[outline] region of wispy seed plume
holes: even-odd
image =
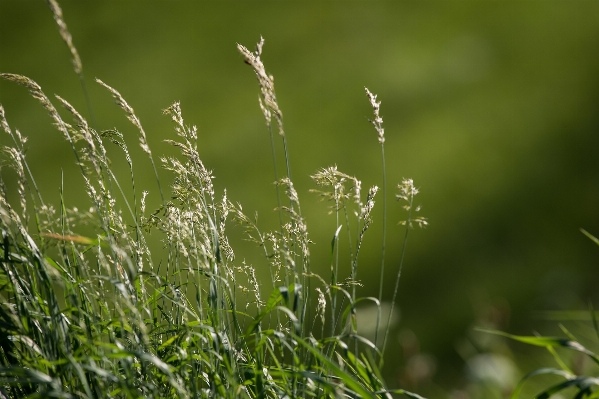
[[[67,45],[71,53],[73,66],[76,73],[81,75],[82,69],[82,64],[78,52],[73,43],[72,37],[68,29],[63,17],[62,10],[56,0],[47,0],[47,3],[59,28],[59,32],[62,38]]]
[[[145,132],[138,117],[136,115],[133,109],[125,100],[119,92],[99,79],[95,81],[104,87],[111,92],[116,103],[126,114],[131,123],[139,130],[140,134],[140,145],[144,152],[151,156],[151,152],[149,147],[147,143],[147,140]]]
[[[378,134],[378,140],[380,144],[383,144],[385,140],[384,135],[383,120],[380,114],[380,106],[381,102],[376,101],[377,96],[370,92],[368,88],[365,88],[366,93],[369,100],[372,106],[374,115],[374,119],[369,120],[375,128]]]
[[[0,73],[0,78],[16,83],[27,88],[29,91],[32,97],[39,101],[43,107],[48,111],[56,126],[64,135],[68,142],[73,142],[67,129],[69,125],[62,120],[56,109],[52,104],[47,96],[43,92],[40,86],[36,82],[29,78],[21,75],[9,73]]]
[[[256,44],[256,49],[253,53],[244,46],[240,44],[237,45],[238,50],[244,57],[244,61],[253,68],[259,83],[261,91],[260,106],[266,120],[267,125],[270,126],[271,116],[274,115],[278,126],[280,135],[284,137],[284,133],[282,121],[282,113],[278,105],[276,98],[274,86],[274,77],[266,73],[264,65],[261,59],[262,48],[264,43],[264,38],[261,37],[260,42]]]

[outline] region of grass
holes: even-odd
[[[154,188],[137,188],[130,152],[119,130],[97,131],[83,73],[83,66],[57,2],[47,1],[70,53],[88,103],[89,121],[66,100],[57,96],[54,101],[62,106],[73,122],[67,122],[36,82],[22,75],[3,73],[0,77],[25,87],[44,108],[73,151],[89,198],[89,211],[69,207],[68,194],[62,190],[59,205],[46,204],[27,165],[26,140],[9,122],[0,104],[0,125],[12,143],[4,148],[5,161],[18,177],[18,204],[10,203],[8,190],[3,183],[0,192],[0,226],[2,233],[0,272],[0,395],[11,397],[107,398],[186,397],[391,397],[392,393],[420,399],[420,395],[386,386],[381,375],[392,312],[387,320],[381,320],[382,283],[378,298],[363,298],[358,295],[359,258],[363,240],[373,224],[371,214],[379,187],[372,186],[363,194],[361,181],[330,166],[315,173],[316,193],[331,202],[337,228],[331,233],[330,276],[320,276],[311,270],[310,239],[292,178],[282,112],[278,106],[272,76],[267,73],[262,60],[263,39],[252,52],[239,44],[238,50],[254,72],[260,88],[259,104],[271,139],[280,226],[266,232],[234,202],[214,186],[212,173],[203,163],[197,148],[197,129],[185,123],[180,103],[174,103],[163,112],[172,120],[176,139],[165,141],[180,150],[180,157],[160,157],[160,164],[175,177],[167,186],[158,179],[158,167],[138,116],[117,90],[97,79],[97,83],[104,87],[139,132],[139,145],[151,161],[157,184]],[[268,284],[258,281],[254,267],[246,264],[227,237],[231,225],[239,225],[264,252],[263,264],[256,266],[269,269],[271,278]],[[357,333],[356,304],[370,300],[378,307],[377,328],[384,325],[385,334],[371,342]],[[397,197],[406,209],[404,253],[410,227],[427,225],[413,201],[418,191],[410,179],[402,180]],[[387,196],[383,122],[375,95],[366,90],[374,115],[372,121],[381,146],[384,208]],[[118,181],[109,158],[117,148],[116,156],[124,156],[129,167],[129,181]],[[350,265],[341,264],[339,253],[341,235],[347,235]],[[159,235],[166,249],[166,257],[147,243],[150,235]],[[157,189],[161,204],[157,209],[146,210],[146,198]],[[277,140],[282,140],[285,171],[277,171]],[[380,275],[385,278],[385,237],[383,233]],[[392,299],[395,303],[403,262],[403,256]],[[132,196],[124,195],[124,185],[131,185]],[[84,224],[93,234],[81,235]],[[381,225],[386,231],[386,216]]]
[[[139,145],[150,161],[156,181],[153,187],[137,187],[130,151],[120,130],[98,131],[80,59],[57,2],[47,0],[60,33],[67,46],[88,107],[88,119],[61,97],[50,99],[36,82],[22,75],[3,73],[0,77],[25,87],[47,112],[53,124],[71,148],[85,184],[88,203],[86,211],[70,206],[69,195],[62,187],[59,204],[46,203],[26,159],[26,139],[10,122],[0,103],[0,130],[9,143],[3,149],[3,163],[17,179],[15,189],[0,183],[0,398],[62,398],[333,397],[388,398],[394,396],[421,398],[418,394],[388,386],[381,376],[410,228],[427,225],[413,199],[419,193],[411,179],[402,179],[396,197],[406,211],[404,240],[394,244],[401,252],[388,318],[382,319],[383,280],[390,277],[385,264],[388,196],[384,128],[378,98],[366,88],[366,97],[373,110],[372,122],[381,150],[382,189],[373,186],[363,190],[361,180],[330,166],[313,173],[314,193],[329,203],[335,218],[328,259],[311,259],[309,234],[294,185],[282,110],[278,106],[272,75],[268,74],[262,60],[263,40],[252,51],[239,44],[238,50],[257,78],[260,93],[259,102],[271,143],[279,226],[269,231],[258,225],[257,217],[248,217],[239,202],[228,199],[226,191],[213,186],[213,173],[203,164],[197,146],[197,128],[186,123],[179,102],[163,111],[173,122],[174,138],[165,142],[181,151],[179,157],[157,157],[149,146],[145,130],[135,111],[116,89],[97,79],[138,132]],[[541,397],[599,398],[599,379],[579,364],[581,356],[595,368],[599,357],[562,325],[564,338],[514,335],[492,330],[478,330],[488,334],[547,349],[556,366],[538,368],[525,375],[510,393],[486,386],[479,397],[519,397],[531,384]],[[374,200],[382,202],[380,284],[377,298],[359,296],[360,257],[365,236],[372,230]],[[229,238],[231,228],[239,229],[264,252],[261,264],[249,266]],[[378,310],[373,341],[360,335],[356,306],[369,301]],[[129,177],[118,180],[109,157],[125,157]],[[312,263],[330,264],[330,272],[322,277],[311,269]],[[173,179],[167,184],[158,178],[159,166],[171,172]],[[270,281],[258,281],[256,268],[269,269]],[[592,308],[588,320],[599,338],[596,313]],[[148,196],[159,198],[156,209],[146,208]],[[537,382],[546,376],[554,376],[553,383]],[[68,121],[53,104],[60,104]],[[148,244],[161,240],[163,248]],[[583,230],[596,244],[599,240]],[[560,318],[580,315],[569,312]]]

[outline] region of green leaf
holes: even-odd
[[[580,231],[591,240],[596,244],[599,245],[599,239],[594,236],[588,232],[584,229],[581,228]]]
[[[294,283],[296,284],[292,284],[294,294],[293,311],[296,313],[299,305],[299,300],[301,296],[301,293],[302,285],[298,283]]]
[[[9,367],[7,368],[0,368],[0,376],[20,377],[19,381],[40,384],[49,384],[53,382],[52,378],[48,375],[40,371],[32,369],[20,367]]]
[[[521,342],[536,346],[545,347],[565,347],[586,354],[599,365],[599,357],[595,354],[577,342],[569,339],[556,337],[520,336],[514,335],[500,331],[477,328],[475,329],[479,331],[502,336]]]
[[[274,309],[278,304],[282,298],[281,290],[279,288],[275,288],[270,297],[265,307],[260,313],[254,320],[246,331],[248,335],[254,332],[260,323],[262,319]]]
[[[334,254],[334,250],[336,242],[337,242],[339,233],[343,225],[339,225],[335,233],[331,243],[331,254]]]
[[[352,304],[351,298],[350,300],[350,304],[346,306],[342,314],[342,316],[341,321],[342,319],[341,325],[345,326],[346,324],[347,318],[350,312],[354,309],[357,304],[363,301],[371,301],[375,303],[378,309],[379,307],[380,309],[380,302],[377,298],[373,297],[364,297],[356,299]],[[355,328],[357,328],[357,325],[354,325]]]
[[[161,350],[167,347],[168,346],[178,338],[178,335],[174,335],[174,336],[165,341],[163,344],[158,347],[158,350]]]
[[[516,387],[510,398],[511,399],[516,399],[520,392],[523,386],[524,382],[530,378],[537,375],[544,375],[549,374],[560,375],[569,380],[574,376],[569,373],[561,369],[549,368],[542,368],[533,371],[525,375],[520,381]]]
[[[599,338],[599,323],[598,325],[597,319],[592,303],[589,303],[589,308],[594,329],[598,338]]]
[[[341,369],[340,367],[319,351],[307,343],[297,335],[295,338],[299,344],[306,348],[310,353],[322,363],[326,365],[338,378],[340,378],[344,385],[352,390],[362,398],[368,398],[375,399],[373,392],[367,390],[350,375]]]
[[[413,399],[427,399],[419,395],[402,389],[396,389],[394,390],[378,391],[374,393],[378,395],[388,393],[403,395]]]
[[[166,374],[170,376],[171,374],[171,369],[169,365],[154,355],[149,353],[141,353],[139,356],[141,359],[149,362],[153,364],[159,369]]]
[[[553,395],[563,390],[572,386],[576,386],[581,390],[587,389],[589,387],[593,385],[599,385],[599,379],[591,377],[580,377],[571,379],[558,384],[551,387],[537,395],[535,399],[548,399]]]
[[[294,326],[295,334],[299,334],[300,330],[300,325],[299,321],[296,316],[291,310],[286,307],[282,306],[277,306],[277,309],[287,314],[289,318],[292,322]]]

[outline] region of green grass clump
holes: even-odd
[[[380,372],[390,324],[379,316],[382,288],[378,298],[358,298],[358,260],[364,236],[372,224],[371,214],[378,188],[371,187],[364,198],[360,181],[329,166],[313,175],[320,195],[331,201],[338,225],[331,242],[331,274],[326,279],[311,271],[310,240],[292,178],[282,114],[277,103],[272,76],[267,74],[261,59],[263,39],[254,52],[238,45],[239,51],[256,74],[261,92],[260,105],[271,137],[280,225],[273,231],[264,233],[240,206],[214,187],[212,172],[205,167],[197,150],[197,129],[185,123],[179,102],[163,111],[173,121],[176,140],[165,140],[180,150],[181,156],[160,158],[162,167],[174,174],[168,196],[163,190],[152,151],[139,118],[118,91],[99,80],[139,132],[140,146],[153,165],[161,206],[152,210],[145,209],[148,191],[136,187],[131,154],[119,130],[99,131],[63,98],[55,97],[73,120],[68,123],[35,81],[21,75],[2,73],[1,78],[24,86],[47,112],[74,152],[90,203],[87,211],[69,207],[64,191],[57,207],[45,202],[26,161],[25,137],[10,126],[0,104],[0,126],[12,143],[4,148],[6,163],[18,176],[18,204],[13,204],[3,183],[0,190],[0,397],[108,398],[267,397],[389,397],[394,393],[420,399],[416,394],[386,387]],[[250,239],[262,248],[271,279],[269,287],[258,282],[255,269],[236,256],[227,234],[231,223],[242,225]],[[381,343],[371,342],[357,333],[356,304],[363,301],[375,302],[379,310],[377,325],[387,326]],[[115,144],[128,162],[132,196],[127,196],[111,167],[107,143]],[[417,190],[410,179],[402,181],[398,196],[407,210],[406,239],[411,224],[426,225],[413,203]],[[75,69],[85,90],[82,65],[56,1],[48,1],[61,34],[71,51]],[[350,274],[345,281],[341,277],[338,241],[342,228],[350,241]],[[384,132],[376,96],[367,90],[381,147],[385,182]],[[275,140],[282,139],[287,170],[281,174],[276,169]],[[165,248],[152,248],[148,243],[149,234],[160,236]],[[383,237],[381,273],[383,279],[385,242]],[[82,225],[94,232],[82,236]],[[393,296],[395,302],[401,265]]]
[[[562,348],[578,354],[592,362],[595,366],[599,365],[599,356],[581,344],[579,339],[574,336],[564,325],[560,324],[560,328],[567,338],[539,336],[518,336],[499,331],[479,329],[479,331],[509,338],[515,341],[526,344],[545,348],[552,356],[557,366],[537,368],[523,376],[509,398],[517,399],[525,383],[529,380],[539,376],[558,376],[561,381],[542,389],[540,393],[535,395],[535,399],[546,399],[563,394],[569,390],[574,399],[590,399],[599,398],[599,378],[589,375],[585,375],[585,371],[580,369],[580,362],[576,370],[571,367],[556,350]],[[599,327],[597,323],[595,311],[591,308],[590,315],[597,338],[599,338]]]

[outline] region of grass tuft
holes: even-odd
[[[330,210],[336,215],[330,255],[331,275],[326,279],[311,271],[310,239],[292,177],[282,113],[276,99],[273,76],[267,74],[261,57],[264,43],[262,38],[253,52],[238,44],[238,49],[257,76],[260,91],[259,102],[271,138],[280,225],[272,231],[262,231],[257,222],[213,184],[214,174],[203,164],[198,149],[196,127],[186,124],[180,103],[174,103],[163,111],[173,122],[174,138],[164,141],[180,151],[179,157],[160,157],[161,167],[173,174],[169,194],[165,195],[144,128],[134,110],[117,90],[98,79],[139,132],[139,144],[152,163],[162,204],[151,212],[146,209],[146,200],[153,190],[136,186],[133,170],[134,160],[119,130],[97,131],[66,99],[55,97],[74,121],[66,122],[37,83],[22,75],[2,73],[1,78],[24,86],[40,103],[73,150],[85,184],[90,210],[72,208],[62,187],[60,204],[46,205],[27,164],[24,136],[11,127],[0,104],[0,126],[13,141],[1,154],[17,176],[18,205],[9,201],[6,187],[0,179],[0,397],[112,398],[349,397],[375,398],[400,394],[417,399],[421,396],[399,389],[389,389],[383,380],[376,359],[382,365],[390,322],[381,347],[358,334],[356,304],[371,300],[380,311],[382,290],[377,298],[359,297],[359,257],[365,235],[371,226],[377,185],[363,194],[361,181],[332,167],[322,169],[312,176],[319,189],[314,192],[332,203]],[[261,286],[254,267],[236,255],[228,234],[232,225],[240,225],[265,254],[262,266],[270,269],[270,287]],[[86,93],[82,64],[57,2],[47,1],[71,54],[74,68]],[[407,202],[406,234],[413,225],[426,225],[426,219],[413,217],[416,190],[411,180],[403,180],[398,198]],[[376,98],[367,90],[383,155],[383,197],[387,196],[384,165],[384,132]],[[124,156],[129,168],[129,181],[119,181],[111,166],[110,156]],[[287,171],[282,177],[276,169],[275,139],[282,140]],[[339,241],[342,229],[347,236],[350,260],[348,265],[339,261]],[[150,234],[160,237],[167,255],[148,244]],[[385,237],[383,233],[381,282],[384,276]],[[395,302],[403,259],[403,254],[393,297]],[[343,269],[351,271],[346,280],[341,279]],[[273,135],[273,118],[279,135]],[[84,224],[89,234],[80,235]]]

